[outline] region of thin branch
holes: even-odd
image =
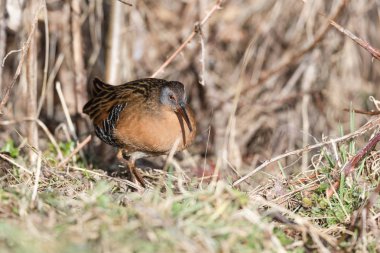
[[[345,177],[346,177],[351,174],[354,170],[354,169],[358,162],[362,160],[363,157],[373,149],[380,140],[380,133],[379,133],[374,137],[358,152],[357,153],[344,167],[342,170],[344,173]]]
[[[366,41],[358,37],[348,30],[344,28],[335,22],[334,20],[330,19],[330,24],[334,27],[340,32],[352,39],[352,40],[363,48],[367,51],[376,59],[380,61],[380,50],[370,45],[369,42]]]
[[[65,115],[69,130],[72,137],[74,137],[75,141],[79,140],[78,139],[73,121],[72,120],[69,111],[65,98],[63,94],[60,82],[56,82],[56,90],[62,106],[64,114]]]
[[[2,158],[2,159],[7,161],[13,165],[19,168],[19,169],[24,171],[27,172],[27,173],[32,175],[33,174],[32,171],[31,171],[23,166],[19,164],[5,155],[0,153],[0,158]]]
[[[216,11],[222,8],[222,6],[223,0],[218,0],[212,8],[203,19],[193,30],[193,31],[187,38],[177,49],[158,69],[151,77],[153,78],[159,75],[175,58],[187,45],[195,36],[197,33],[198,29],[202,27],[210,18]]]

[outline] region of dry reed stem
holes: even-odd
[[[110,2],[110,14],[108,28],[108,32],[106,40],[106,60],[105,67],[106,65],[105,74],[105,81],[109,83],[118,83],[120,76],[120,70],[122,63],[122,57],[120,54],[120,50],[122,38],[122,28],[124,24],[124,7],[121,2],[115,1]]]
[[[46,0],[43,0],[44,6],[44,17],[45,37],[45,56],[43,74],[43,80],[41,94],[39,99],[40,99],[39,103],[38,104],[36,118],[38,118],[40,114],[47,89],[48,79],[49,58],[50,47],[49,49],[50,41],[49,31],[48,14]]]
[[[56,82],[56,90],[61,103],[62,107],[67,123],[70,133],[71,136],[77,141],[78,139],[73,121],[72,120],[69,111],[65,98],[63,94],[60,82]]]
[[[6,32],[6,20],[5,16],[6,10],[6,1],[2,0],[4,1],[0,1],[0,60],[2,60],[5,54],[6,48],[7,33]],[[3,74],[2,76],[3,70],[3,64],[0,68],[0,99],[1,99],[3,83]]]
[[[54,80],[55,79],[60,68],[62,64],[64,59],[64,55],[61,53],[58,57],[48,77],[46,87],[44,88],[43,86],[42,91],[40,97],[40,98],[37,111],[37,116],[38,118],[40,114],[43,106],[45,102],[47,92],[53,84]]]
[[[187,45],[195,36],[197,34],[197,30],[199,30],[210,18],[216,11],[222,8],[222,6],[223,0],[217,0],[215,4],[198,25],[194,28],[192,32],[185,40],[169,58],[163,63],[153,75],[151,75],[152,78],[157,77],[175,58]]]
[[[28,31],[29,33],[33,34],[30,43],[30,50],[28,50],[26,62],[26,68],[24,74],[26,78],[26,95],[25,99],[26,111],[26,116],[32,118],[36,117],[37,113],[38,73],[38,52],[37,48],[39,47],[38,34],[38,29],[36,32]],[[39,144],[38,129],[35,121],[28,121],[27,124],[27,129],[26,129],[28,141],[31,146],[37,150],[39,149]],[[37,4],[32,1],[27,6],[22,22],[29,23],[28,17],[32,15],[32,10],[38,10]],[[38,158],[34,150],[30,149],[29,152],[29,159],[31,164],[34,164]],[[43,5],[43,10],[47,6]],[[44,4],[43,0],[40,4]]]
[[[244,176],[234,182],[232,186],[236,186],[267,166],[272,163],[293,155],[298,155],[308,151],[328,145],[338,142],[342,142],[356,137],[364,134],[368,131],[372,129],[380,124],[380,116],[368,122],[357,130],[351,133],[338,138],[332,139],[328,141],[321,142],[313,145],[310,145],[301,149],[296,150],[285,153],[265,161],[259,166]]]
[[[82,49],[83,44],[82,31],[82,23],[80,13],[81,15],[81,0],[72,0],[71,4],[72,10],[72,18],[71,22],[72,34],[72,48],[74,64],[73,68],[75,75],[74,80],[75,78],[75,91],[76,113],[82,113],[82,109],[87,99],[87,94],[85,85],[87,81],[87,75],[85,67],[84,58],[83,60],[84,55],[83,48]]]
[[[21,54],[18,66],[17,67],[16,71],[12,79],[12,80],[6,88],[4,94],[1,95],[2,99],[0,103],[0,117],[3,113],[2,110],[5,105],[8,101],[10,94],[10,92],[17,81],[21,73],[22,67],[29,49],[29,48],[34,37],[34,34],[37,26],[39,14],[44,7],[43,1],[41,1],[39,7],[36,12],[34,19],[32,23],[30,32],[26,42],[25,42],[23,46],[20,50],[21,50]]]
[[[166,160],[165,164],[163,168],[165,168],[162,170],[167,171],[169,164],[173,162],[173,160],[174,154],[175,154],[179,144],[181,140],[180,138],[177,138],[169,152],[169,153]]]

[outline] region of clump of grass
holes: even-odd
[[[169,194],[163,194],[159,191],[148,191],[143,194],[134,193],[126,194],[114,182],[99,180],[86,189],[67,195],[56,189],[40,193],[38,201],[34,208],[25,205],[22,200],[28,201],[30,197],[28,192],[2,190],[0,195],[2,199],[2,210],[10,209],[14,211],[2,213],[3,218],[0,224],[0,246],[7,252],[76,252],[142,252],[218,252],[222,251],[239,252],[255,252],[269,249],[275,252],[277,248],[292,244],[292,239],[279,229],[270,224],[270,220],[263,219],[257,210],[257,205],[249,199],[247,195],[234,189],[222,182],[202,190],[197,190],[179,195]]]
[[[337,238],[336,249],[345,250],[365,250],[373,253],[377,243],[377,237],[370,234],[364,239],[358,241],[358,235],[366,232],[364,231],[373,231],[371,227],[367,225],[363,225],[358,227],[352,227],[355,217],[362,215],[359,211],[367,202],[369,196],[379,183],[376,179],[376,169],[371,165],[376,157],[377,152],[363,159],[357,166],[353,175],[346,178],[340,168],[355,155],[355,144],[353,140],[347,144],[342,144],[339,149],[337,156],[339,161],[331,154],[325,150],[322,150],[321,155],[320,164],[311,171],[299,175],[294,177],[287,193],[293,192],[292,196],[288,198],[288,207],[298,215],[309,219],[321,229]],[[368,217],[363,218],[368,219],[370,223],[376,222],[376,217],[380,210],[380,202],[378,199],[376,203],[371,209],[370,212],[375,215]],[[339,188],[335,190],[331,197],[326,194],[336,181],[340,181]]]

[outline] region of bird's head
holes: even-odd
[[[162,89],[160,95],[160,101],[161,103],[169,108],[176,113],[178,118],[183,118],[185,121],[191,133],[192,129],[191,125],[186,108],[186,94],[184,89],[184,85],[180,82],[176,81],[169,81]]]

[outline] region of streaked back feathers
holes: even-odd
[[[157,96],[151,96],[152,93],[159,93],[159,90],[168,82],[162,79],[149,78],[136,80],[115,86],[103,82],[99,79],[95,77],[91,91],[93,97],[86,103],[83,109],[84,113],[88,114],[95,124],[98,124],[106,118],[114,106],[120,104],[125,104],[130,105],[136,103],[146,102],[150,99],[153,99]]]

